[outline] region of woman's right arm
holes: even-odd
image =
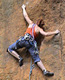
[[[31,19],[29,18],[27,13],[25,9],[26,6],[23,4],[22,7],[23,11],[23,15],[26,20],[28,23],[29,24],[33,24],[33,21],[29,20]]]

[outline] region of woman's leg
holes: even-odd
[[[29,50],[30,53],[34,61],[34,63],[35,63],[39,66],[42,71],[45,70],[46,70],[46,69],[43,64],[39,57],[39,55],[34,53],[35,51],[34,47],[31,47]]]
[[[45,71],[46,69],[43,64],[41,60],[38,62],[37,63],[37,64],[43,72],[44,69]]]
[[[7,51],[8,52],[19,60],[19,65],[22,66],[23,65],[23,61],[22,63],[23,59],[21,56],[20,57],[16,51],[16,49],[18,49],[16,45],[16,42],[11,45],[9,47]]]
[[[53,76],[54,74],[54,73],[47,71],[44,66],[41,60],[39,61],[41,62],[37,62],[37,64],[43,72],[44,75],[47,76]]]
[[[16,51],[17,45],[16,47],[17,42],[16,42],[11,45],[9,47],[7,51],[12,55],[18,59],[20,59],[18,53]]]
[[[10,52],[8,48],[8,52],[19,60],[19,66],[22,66],[23,64],[23,58],[19,55],[17,55],[19,54],[15,51]]]
[[[39,55],[34,53],[34,48],[32,46],[29,50],[30,53],[35,63],[37,63],[37,64],[40,68],[45,76],[53,76],[54,74],[54,73],[47,71],[39,57]]]
[[[15,51],[10,52],[8,48],[8,52],[19,60],[20,58],[17,52]]]

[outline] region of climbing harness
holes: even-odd
[[[34,67],[34,63],[32,66],[32,57],[31,59],[30,70],[29,76],[29,80],[30,80],[31,74],[32,74],[32,70]],[[32,28],[33,26],[32,31],[32,35],[34,39],[34,33],[33,35],[34,31],[34,28],[35,24],[33,24]],[[36,49],[37,49],[37,45],[36,41],[34,42],[35,48]],[[38,54],[38,51],[37,53],[35,49],[35,54]]]
[[[37,51],[38,47],[37,49],[37,43],[38,42],[34,41],[34,45],[35,49],[34,53],[37,54],[39,54],[38,49]],[[32,35],[34,39],[34,26],[37,24],[33,24],[32,29]]]
[[[20,39],[18,41],[17,39],[16,50],[18,46],[19,47],[18,43],[23,40],[27,40],[32,47],[33,45],[35,50],[34,53],[36,54],[40,53],[38,52],[37,43],[34,39],[34,26],[37,24],[33,24],[32,26],[32,30],[29,35],[29,33],[27,33],[22,37],[18,38]],[[31,34],[33,35],[30,35]]]

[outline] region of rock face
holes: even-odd
[[[31,57],[27,52],[26,54],[26,49],[24,48],[20,50],[18,50],[18,52],[24,59],[24,65],[20,68],[17,60],[12,56],[6,52],[7,47],[16,41],[19,37],[19,36],[23,36],[28,25],[24,19],[22,12],[21,6],[22,4],[26,4],[26,10],[31,20],[33,20],[33,22],[36,22],[37,19],[42,18],[44,20],[45,24],[45,26],[44,27],[46,31],[53,31],[57,29],[59,29],[61,32],[61,37],[60,35],[45,37],[41,42],[39,48],[40,46],[40,53],[39,55],[41,59],[47,70],[54,72],[56,74],[52,77],[48,77],[50,78],[43,76],[43,75],[40,69],[35,65],[35,68],[34,68],[32,73],[31,80],[64,80],[65,78],[65,48],[65,32],[64,34],[65,28],[65,1],[63,0],[0,0],[0,80],[29,80],[29,76],[30,66]]]

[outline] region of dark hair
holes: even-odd
[[[36,23],[40,28],[43,28],[43,25],[45,25],[43,19],[38,19]]]
[[[38,38],[37,36],[35,40],[37,41],[38,45],[38,49],[40,49],[41,44],[42,40],[43,42],[44,36],[42,36],[39,32],[39,34]],[[43,19],[38,19],[36,23],[37,25],[45,31],[44,27],[42,26],[45,25]]]

